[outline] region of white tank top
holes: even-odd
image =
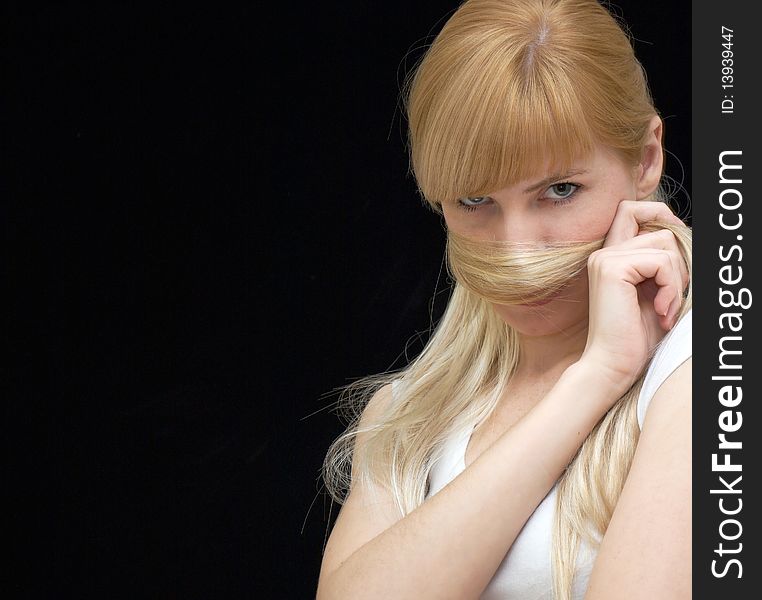
[[[531,515],[503,560],[482,596],[482,600],[502,600],[514,598],[524,600],[552,600],[551,557],[551,537],[557,490],[557,483]],[[692,311],[689,311],[665,337],[650,364],[638,400],[637,411],[638,423],[642,427],[647,407],[658,388],[676,368],[692,355]],[[465,469],[465,453],[472,431],[467,432],[449,438],[444,445],[442,455],[432,468],[429,480],[430,488],[426,498],[434,495]],[[572,596],[574,600],[583,599],[597,551],[583,542],[580,547]]]

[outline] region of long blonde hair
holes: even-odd
[[[422,197],[439,214],[442,203],[459,197],[483,195],[533,175],[539,165],[552,164],[562,172],[574,160],[589,155],[597,142],[613,149],[628,167],[639,163],[654,109],[643,71],[624,32],[610,14],[595,0],[468,0],[449,19],[408,81],[407,98],[411,163]],[[586,258],[603,240],[554,248],[544,254],[529,250],[508,255],[485,244],[470,245],[448,234],[449,267],[456,281],[445,311],[422,352],[403,369],[362,378],[343,388],[338,404],[350,420],[346,431],[330,446],[322,471],[331,496],[341,504],[350,486],[353,462],[359,478],[389,490],[402,517],[425,501],[431,467],[441,455],[445,440],[482,424],[493,411],[519,360],[518,334],[497,315],[490,302],[490,293],[505,294],[506,284],[495,280],[496,273],[504,273],[515,297],[493,299],[508,302],[556,289],[567,279],[584,270]],[[570,598],[580,541],[596,543],[606,530],[629,469],[639,435],[636,407],[643,374],[596,426],[559,480],[552,563],[555,597]],[[358,428],[364,406],[379,388],[396,380],[393,397],[375,421]],[[668,228],[675,234],[690,272],[691,264],[691,237],[689,228],[648,222],[643,229]],[[368,433],[363,453],[352,452],[357,434]],[[690,285],[680,311],[682,317],[691,307]],[[664,200],[660,187],[652,199]]]

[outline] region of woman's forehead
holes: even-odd
[[[482,190],[475,194],[466,194],[470,196],[477,196],[495,192],[510,187],[519,187],[524,192],[542,191],[543,188],[567,178],[587,176],[594,177],[607,173],[613,168],[625,167],[622,157],[613,149],[597,142],[589,153],[581,153],[571,157],[547,157],[542,161],[531,164],[520,170],[522,176],[503,180],[496,180],[491,190]]]

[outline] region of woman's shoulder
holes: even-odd
[[[393,402],[396,380],[390,383],[386,383],[377,388],[368,401],[364,408],[361,421],[361,425],[371,423],[378,421],[381,417],[389,408]]]
[[[692,308],[676,324],[669,333],[663,339],[649,364],[639,396],[637,410],[638,425],[642,428],[648,406],[651,400],[661,386],[674,371],[689,358],[692,356]]]

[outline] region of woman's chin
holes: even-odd
[[[558,333],[572,326],[587,317],[586,311],[581,314],[567,303],[554,299],[550,299],[544,302],[539,302],[517,305],[508,305],[496,304],[492,305],[497,315],[514,330],[523,335],[535,337]]]

